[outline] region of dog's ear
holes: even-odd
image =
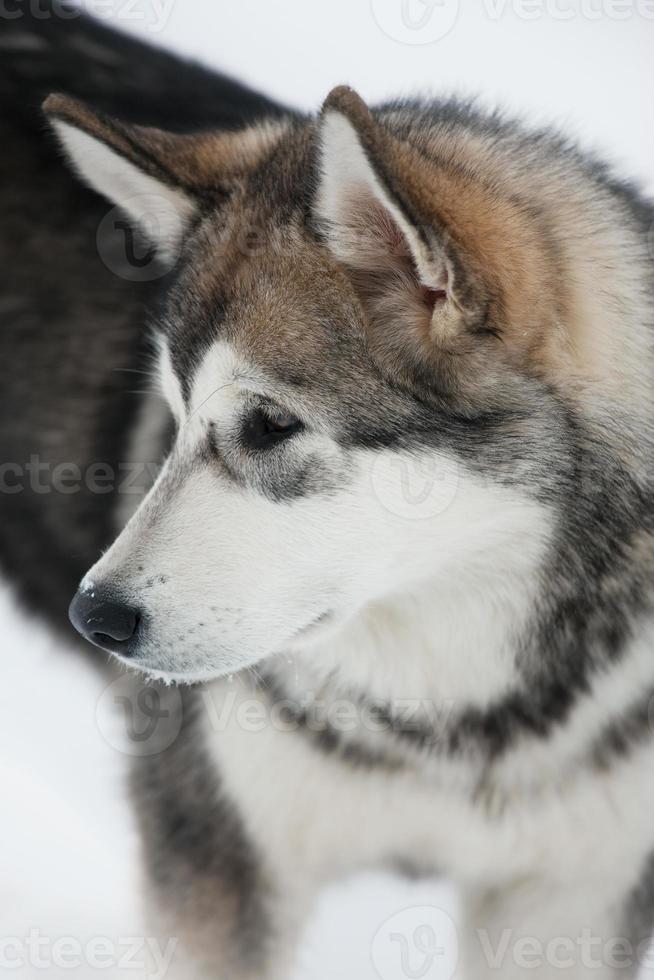
[[[412,191],[419,178],[412,168],[412,152],[375,119],[360,97],[346,86],[333,90],[323,105],[319,126],[318,182],[313,213],[334,257],[345,265],[363,296],[379,337],[387,348],[407,353],[407,330],[419,348],[454,349],[480,315],[484,301],[481,284],[475,282],[461,259],[447,227],[441,223],[435,210],[426,208]]]
[[[180,135],[152,128],[129,124],[111,118],[68,96],[53,94],[46,99],[43,108],[78,173],[89,185],[124,210],[136,225],[163,251],[174,250],[194,217],[201,209],[223,198],[240,174],[246,173],[279,135],[279,125],[272,124],[231,133],[212,132],[189,135]]]

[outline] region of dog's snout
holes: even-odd
[[[81,590],[76,593],[69,608],[69,617],[76,630],[86,639],[105,650],[125,656],[129,656],[138,628],[140,616],[137,610],[109,593],[103,595],[101,590],[96,589],[91,592]]]

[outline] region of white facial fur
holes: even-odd
[[[421,622],[430,608],[440,617],[440,636],[468,636],[467,626],[476,618],[442,600],[444,596],[485,593],[489,615],[483,630],[493,632],[493,599],[496,584],[524,599],[520,583],[532,579],[550,524],[542,508],[524,496],[466,472],[458,462],[437,453],[406,454],[339,447],[329,434],[324,420],[290,392],[268,382],[256,368],[240,360],[226,344],[216,343],[206,355],[194,381],[190,406],[186,408],[165,347],[161,357],[162,386],[179,426],[176,445],[154,488],[113,546],[88,574],[87,582],[112,585],[143,611],[145,634],[131,665],[171,679],[200,680],[235,671],[277,653],[297,653],[362,627],[373,609],[388,608],[390,622],[405,602],[419,602]],[[263,393],[302,418],[307,428],[281,446],[261,452],[265,458],[245,461],[236,445],[239,420],[252,393]],[[324,488],[277,501],[252,484],[263,470],[272,483],[270,453],[279,454],[282,469],[314,459],[324,477]],[[227,466],[206,452],[207,424],[214,424]],[[492,687],[501,687],[511,667],[499,663]],[[410,485],[416,474],[428,476],[426,487]],[[465,670],[477,659],[472,650]],[[427,613],[427,633],[435,627]]]

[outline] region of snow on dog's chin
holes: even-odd
[[[210,682],[222,678],[232,676],[245,666],[222,670],[212,670],[208,668],[200,670],[185,672],[164,670],[146,665],[135,665],[119,657],[123,666],[153,682],[160,682],[168,686],[191,686]]]
[[[162,661],[135,658],[129,659],[117,655],[116,659],[129,671],[144,676],[153,681],[162,682],[167,685],[192,685],[204,683],[230,676],[244,669],[256,666],[265,657],[241,658],[243,659],[229,658],[211,663],[189,664],[176,666],[171,662],[165,665]]]
[[[183,656],[164,656],[146,651],[128,658],[115,653],[111,654],[128,670],[167,685],[191,685],[205,683],[232,675],[242,670],[255,667],[267,659],[296,653],[300,648],[317,642],[338,626],[340,619],[332,612],[325,612],[315,617],[308,623],[293,631],[283,643],[277,646],[242,655],[226,650],[213,656],[199,656],[196,662]]]

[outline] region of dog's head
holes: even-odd
[[[234,133],[181,136],[118,123],[62,96],[51,96],[45,108],[82,177],[144,226],[164,255],[176,256],[174,275],[158,325],[160,382],[178,427],[174,446],[153,490],[111,548],[88,573],[72,606],[73,620],[87,637],[143,670],[189,680],[219,675],[316,641],[371,606],[427,587],[504,588],[534,573],[554,532],[553,512],[574,467],[579,418],[602,424],[594,393],[600,385],[609,412],[625,412],[623,378],[638,379],[638,343],[614,302],[634,303],[627,276],[609,271],[616,241],[606,199],[594,203],[577,170],[567,176],[556,152],[466,113],[391,107],[373,114],[352,90],[333,91],[316,120],[287,119]],[[641,417],[649,394],[630,392],[628,413]],[[631,453],[605,430],[610,451]]]

